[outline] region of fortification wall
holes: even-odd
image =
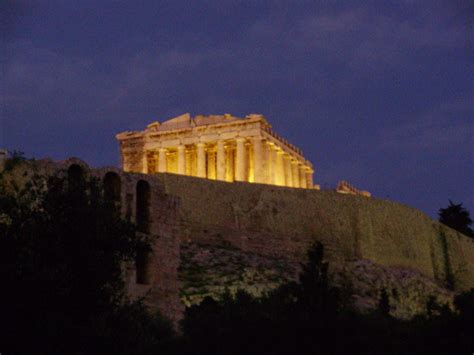
[[[452,281],[458,290],[474,287],[474,241],[447,227],[440,224],[418,210],[395,202],[353,195],[340,194],[332,191],[305,190],[253,184],[214,182],[168,174],[160,174],[155,178],[163,183],[166,193],[180,197],[181,242],[191,241],[202,244],[230,244],[244,251],[298,261],[302,260],[309,245],[316,240],[325,244],[328,258],[336,266],[355,259],[369,259],[383,266],[408,268],[441,282]]]
[[[80,165],[90,174],[102,179],[110,172],[120,179],[120,199],[123,215],[133,221],[137,220],[137,184],[144,181],[150,188],[149,212],[150,216],[149,234],[152,239],[154,254],[149,263],[150,280],[145,284],[137,282],[135,265],[128,265],[125,272],[129,292],[134,297],[145,297],[149,304],[157,308],[177,322],[183,314],[183,285],[186,281],[180,275],[180,266],[183,267],[183,255],[200,255],[200,262],[213,259],[212,252],[230,260],[244,256],[242,263],[258,265],[258,274],[265,268],[281,268],[288,272],[290,278],[298,270],[294,266],[304,259],[308,246],[315,241],[323,242],[332,269],[341,270],[364,259],[371,262],[361,266],[372,268],[372,262],[386,269],[409,270],[435,281],[440,286],[451,285],[456,290],[464,290],[474,287],[474,241],[431,219],[420,211],[395,202],[328,191],[309,190],[245,183],[228,183],[171,174],[148,175],[124,173],[116,168],[89,169],[84,163],[74,158],[61,163],[39,162],[22,170],[33,170],[38,174],[51,174],[58,170],[66,170],[73,164]],[[30,175],[17,170],[16,179],[24,183]],[[223,267],[213,263],[210,268]]]
[[[176,324],[182,317],[184,310],[184,305],[180,302],[179,293],[180,287],[177,274],[180,260],[180,245],[178,215],[177,215],[179,199],[173,196],[165,195],[163,184],[152,175],[128,174],[114,167],[106,167],[98,169],[92,169],[80,159],[72,158],[61,162],[55,162],[51,160],[27,161],[21,162],[13,169],[3,174],[2,183],[10,192],[21,191],[34,176],[45,177],[55,174],[66,176],[72,167],[79,168],[85,176],[94,177],[105,182],[106,176],[110,174],[115,177],[116,186],[112,187],[118,190],[117,202],[120,206],[123,216],[136,223],[138,202],[137,186],[139,182],[145,182],[149,189],[149,199],[144,207],[149,213],[147,233],[141,233],[146,235],[152,243],[152,256],[147,260],[146,271],[146,281],[137,282],[137,264],[132,262],[124,266],[123,273],[128,294],[134,299],[143,298],[152,309],[159,309],[162,314],[169,318]]]

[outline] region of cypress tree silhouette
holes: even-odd
[[[469,211],[465,209],[462,205],[462,203],[456,204],[449,200],[449,205],[447,208],[443,208],[439,209],[439,221],[444,224],[474,239],[474,233],[470,226],[473,222],[470,216]]]

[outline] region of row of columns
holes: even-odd
[[[311,168],[302,164],[297,160],[293,158],[274,143],[264,141],[259,137],[253,137],[249,142],[244,138],[239,138],[235,139],[235,162],[228,162],[225,141],[216,141],[215,178],[218,180],[229,181],[229,176],[226,174],[229,169],[229,163],[233,164],[233,180],[238,181],[250,181],[250,165],[253,172],[252,182],[283,186],[307,188],[313,188],[312,176],[313,172]],[[199,142],[195,144],[196,150],[196,177],[207,178],[206,149],[206,143]],[[180,144],[176,149],[177,162],[176,169],[177,174],[186,175],[186,147]],[[169,172],[167,165],[167,159],[168,149],[161,147],[158,151],[158,159],[157,172]],[[144,172],[148,172],[148,167],[145,153]],[[253,154],[248,154],[247,145],[248,143],[252,144],[250,150]],[[247,160],[250,157],[252,161]]]
[[[313,178],[312,180],[313,170],[310,168],[305,166],[298,161],[294,159],[273,143],[269,142],[266,149],[267,152],[266,167],[267,176],[263,173],[258,173],[262,180],[258,181],[256,176],[256,182],[266,183],[283,186],[309,188],[313,188]],[[259,141],[256,146],[262,146],[263,141]],[[264,164],[260,164],[261,168],[265,166]],[[261,157],[258,161],[262,161]],[[263,146],[261,150],[263,151]]]

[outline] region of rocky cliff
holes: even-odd
[[[133,219],[136,214],[136,186],[138,181],[146,181],[151,187],[150,215],[152,224],[151,233],[156,237],[153,282],[145,287],[134,285],[133,269],[129,276],[131,294],[147,295],[150,304],[154,304],[177,320],[183,306],[198,302],[206,295],[217,296],[227,289],[245,288],[256,295],[297,277],[300,263],[304,260],[307,248],[317,240],[324,245],[332,274],[336,277],[348,277],[355,288],[354,299],[361,308],[368,309],[374,306],[382,288],[388,289],[395,315],[405,318],[422,311],[428,296],[433,293],[442,301],[449,302],[454,292],[474,288],[474,240],[467,237],[431,219],[419,210],[391,201],[327,191],[307,190],[246,183],[228,183],[170,174],[147,175],[124,173],[115,168],[91,169],[79,161],[72,160],[61,163],[36,163],[37,173],[51,173],[58,169],[66,169],[72,163],[81,164],[90,174],[102,177],[108,172],[113,172],[121,178],[121,199],[124,213]],[[21,182],[27,180],[29,167],[14,173]]]

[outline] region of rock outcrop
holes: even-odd
[[[307,248],[316,241],[323,243],[332,274],[343,274],[350,278],[354,286],[356,303],[365,309],[373,307],[381,289],[386,289],[394,306],[394,315],[405,318],[421,312],[429,295],[433,295],[448,303],[454,293],[474,287],[474,240],[467,237],[431,219],[419,210],[391,201],[331,191],[308,190],[247,183],[228,183],[171,174],[157,174],[151,175],[124,173],[116,168],[90,169],[79,160],[69,160],[61,163],[39,162],[24,164],[9,174],[18,178],[17,184],[24,183],[34,170],[37,174],[49,174],[62,169],[66,171],[73,164],[81,166],[85,172],[102,179],[108,174],[116,174],[120,193],[118,197],[124,217],[135,220],[139,209],[147,209],[150,217],[148,232],[154,241],[154,255],[148,266],[151,277],[147,284],[137,284],[136,267],[129,265],[127,277],[129,291],[132,296],[145,296],[149,304],[158,308],[175,320],[181,318],[185,305],[198,302],[206,295],[217,296],[226,289],[244,288],[257,295],[297,276],[300,263],[304,261]],[[147,201],[137,195],[137,185],[140,181],[149,187],[150,195]]]

